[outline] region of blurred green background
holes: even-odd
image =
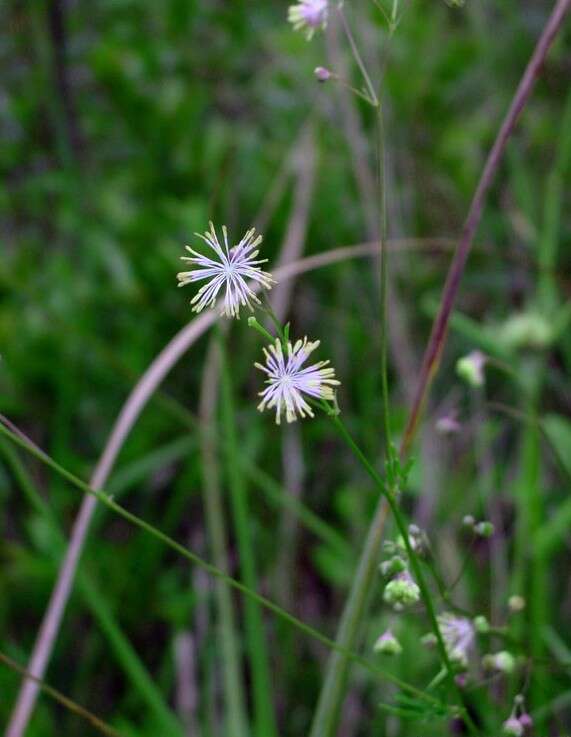
[[[369,109],[332,82],[319,86],[312,72],[320,64],[359,79],[337,23],[309,44],[287,24],[285,2],[149,0],[4,0],[0,5],[0,240],[0,405],[3,412],[62,465],[87,480],[130,388],[166,342],[191,319],[189,289],[175,289],[183,247],[213,219],[237,238],[252,224],[261,228],[271,269],[288,238],[295,257],[372,241],[376,225],[374,119]],[[512,141],[488,201],[420,441],[404,505],[433,537],[437,560],[451,577],[469,548],[459,526],[464,514],[493,518],[501,534],[475,547],[456,594],[464,607],[503,623],[508,595],[521,592],[532,603],[514,626],[522,655],[535,643],[534,705],[548,735],[571,727],[569,680],[571,595],[569,584],[571,422],[569,303],[571,252],[571,35],[568,27],[555,45]],[[384,74],[389,236],[393,239],[390,385],[395,433],[400,434],[451,254],[485,158],[552,3],[471,0],[455,9],[438,0],[406,2],[400,25],[389,44],[385,21],[373,2],[347,2],[346,13],[376,81]],[[94,587],[74,591],[46,680],[128,735],[168,735],[173,714],[191,735],[221,735],[221,661],[212,581],[109,512],[99,512],[80,566]],[[261,591],[332,637],[376,496],[324,417],[285,432],[256,411],[258,340],[241,320],[228,335],[241,454],[252,468],[246,475]],[[203,501],[204,465],[198,411],[209,338],[205,337],[179,362],[130,435],[108,487],[126,506],[210,560]],[[57,475],[0,440],[0,648],[23,665],[29,656],[63,550],[57,527],[68,533],[82,495]],[[297,335],[320,339],[342,382],[340,402],[347,422],[374,459],[381,456],[378,273],[375,261],[360,257],[298,277],[286,311]],[[275,617],[264,614],[280,735],[306,735],[320,686],[326,650]],[[443,722],[418,726],[379,710],[395,690],[354,668],[339,735],[443,735]],[[418,638],[427,628],[418,614],[396,620],[405,655],[391,667],[404,679],[424,686],[431,676],[431,655],[417,657]],[[78,717],[42,696],[28,733],[32,737],[92,733]],[[471,698],[495,735],[511,708],[511,687],[474,688]],[[455,376],[455,360],[476,347],[495,357],[484,391],[471,391]],[[284,506],[283,495],[292,494],[337,536],[318,535]],[[7,720],[20,683],[18,675],[0,666],[0,724]],[[363,645],[364,653],[392,618],[382,604],[380,580]],[[451,439],[435,434],[435,420],[454,411],[463,429]],[[230,474],[223,453],[214,453],[225,500]],[[179,654],[191,642],[190,674],[181,671]],[[229,532],[230,570],[237,576],[236,542]],[[234,595],[240,645],[243,602]]]

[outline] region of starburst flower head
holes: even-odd
[[[194,266],[191,270],[178,273],[177,278],[180,286],[199,281],[205,281],[191,301],[193,311],[198,312],[209,306],[213,307],[219,294],[224,293],[221,305],[221,315],[239,318],[240,306],[246,306],[253,312],[253,303],[261,303],[246,280],[257,282],[261,288],[270,289],[275,282],[271,275],[260,268],[260,264],[265,263],[268,259],[257,259],[259,252],[258,247],[262,240],[262,235],[256,235],[255,228],[248,230],[240,242],[236,246],[230,247],[226,225],[222,227],[223,245],[219,242],[213,223],[210,221],[210,229],[203,235],[196,233],[208,246],[214,252],[212,256],[202,254],[186,245],[191,257],[184,256],[180,258]]]
[[[288,10],[288,20],[293,26],[294,30],[299,30],[304,32],[308,42],[312,38],[316,30],[324,30],[327,24],[328,10],[328,0],[300,0],[297,4],[290,6]]]
[[[280,340],[276,339],[275,343],[264,349],[265,365],[256,362],[255,366],[267,374],[266,387],[259,395],[263,398],[258,407],[261,412],[267,408],[276,410],[276,423],[280,424],[283,412],[288,423],[307,416],[314,417],[314,412],[304,396],[330,401],[334,399],[333,387],[339,385],[333,368],[328,365],[330,361],[321,361],[305,368],[301,368],[310,355],[319,345],[319,341],[309,341],[306,336],[303,340],[298,340],[293,344],[289,341],[285,352]]]

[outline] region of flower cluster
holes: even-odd
[[[524,702],[524,697],[520,694],[514,698],[514,704],[511,715],[502,725],[502,733],[507,737],[522,737],[527,731],[532,729],[533,725],[533,718],[525,711]]]
[[[183,260],[190,263],[193,268],[176,275],[180,286],[199,281],[204,282],[191,301],[194,312],[200,312],[206,307],[214,307],[218,296],[221,295],[221,312],[223,316],[239,318],[240,307],[248,307],[251,311],[261,303],[255,292],[264,289],[270,289],[275,282],[271,275],[259,267],[268,260],[258,258],[262,235],[256,235],[255,228],[249,229],[236,246],[230,246],[227,228],[222,226],[223,244],[219,241],[214,226],[210,221],[210,229],[203,235],[197,234],[208,246],[212,253],[206,256],[187,246],[191,256],[182,256]],[[319,347],[319,341],[310,341],[306,338],[293,342],[277,339],[264,349],[265,364],[255,363],[256,367],[267,374],[267,386],[260,394],[262,400],[259,405],[260,410],[275,409],[277,425],[284,414],[288,423],[314,414],[308,399],[334,401],[334,387],[339,385],[329,361],[321,361],[304,367],[309,355]]]
[[[391,580],[386,585],[383,595],[384,600],[398,611],[415,604],[420,600],[420,590],[408,571],[404,571],[398,574]]]

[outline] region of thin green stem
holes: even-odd
[[[346,18],[341,3],[339,3],[338,10],[341,21],[355,60],[360,70],[366,85],[371,104],[375,107],[379,106],[379,102],[373,85],[357,46]]]
[[[377,133],[377,165],[378,183],[381,201],[379,231],[380,265],[380,279],[381,283],[380,310],[381,372],[382,417],[383,417],[385,452],[387,460],[392,460],[393,449],[391,439],[390,404],[388,382],[388,255],[386,245],[386,206],[384,126],[382,109],[379,104],[376,117]]]
[[[424,576],[420,562],[412,546],[409,535],[407,522],[396,500],[398,489],[396,485],[391,488],[387,486],[387,482],[381,477],[354,440],[338,415],[331,415],[334,423],[345,441],[386,500],[394,517],[399,532],[403,540],[413,573],[421,592],[432,629],[435,635],[441,659],[447,671],[448,680],[453,691],[456,695],[463,712],[463,716],[471,731],[477,735],[477,730],[470,717],[463,705],[463,698],[460,690],[454,678],[454,670],[447,651],[437,619],[432,597]]]
[[[273,344],[275,340],[275,336],[272,336],[271,333],[262,326],[255,317],[250,317],[248,320],[248,325],[255,330],[271,343]]]
[[[249,509],[247,490],[240,462],[234,405],[232,381],[223,343],[221,339],[222,393],[222,414],[225,432],[225,450],[227,475],[234,526],[239,553],[241,575],[245,585],[251,590],[257,591],[258,587],[255,558],[251,532],[252,520]],[[274,713],[268,652],[264,631],[264,624],[259,604],[248,598],[244,605],[248,654],[251,668],[255,733],[260,737],[277,737],[277,727]]]
[[[261,297],[262,308],[270,318],[276,330],[278,336],[285,350],[287,342],[283,326],[276,315],[267,296],[264,291]]]

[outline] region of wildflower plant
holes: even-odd
[[[187,245],[188,256],[181,257],[189,269],[176,274],[179,286],[198,285],[190,303],[195,313],[218,306],[221,316],[238,319],[242,309],[261,314],[247,323],[265,338],[264,360],[253,365],[265,375],[265,384],[259,393],[258,410],[274,412],[276,425],[313,417],[321,410],[360,465],[374,492],[375,507],[334,643],[257,593],[253,549],[246,496],[238,473],[228,475],[243,582],[234,581],[225,570],[205,563],[202,567],[249,596],[245,610],[256,716],[256,734],[271,737],[278,735],[267,696],[270,668],[263,654],[261,604],[268,607],[333,649],[308,737],[328,737],[335,734],[350,658],[365,664],[378,676],[378,669],[355,653],[367,607],[375,592],[377,607],[390,607],[402,617],[422,617],[432,631],[420,641],[431,645],[433,676],[426,691],[383,672],[399,689],[393,712],[462,723],[461,732],[480,733],[463,689],[474,673],[484,681],[488,675],[516,678],[524,661],[515,648],[521,649],[520,641],[493,617],[472,616],[454,602],[454,587],[438,569],[426,531],[409,521],[402,499],[406,492],[411,464],[409,450],[443,344],[458,284],[475,231],[483,197],[495,167],[486,168],[488,178],[477,191],[474,209],[462,236],[451,278],[437,319],[434,344],[430,342],[413,406],[398,451],[393,441],[394,425],[389,402],[387,340],[389,322],[388,305],[387,217],[384,166],[384,126],[381,84],[373,81],[339,2],[336,6],[359,81],[341,79],[334,69],[320,65],[314,72],[317,82],[336,81],[370,105],[369,112],[374,116],[377,151],[380,212],[379,252],[381,295],[379,315],[381,341],[380,386],[382,409],[378,425],[384,441],[384,459],[369,455],[361,448],[342,416],[336,392],[341,383],[329,360],[309,361],[320,346],[320,340],[290,339],[290,325],[283,325],[273,312],[267,293],[277,281],[261,267],[268,259],[259,258],[262,236],[251,227],[237,243],[232,242],[224,225],[221,240],[212,222],[203,234],[194,234],[202,241],[201,250]],[[308,40],[328,26],[331,9],[329,0],[300,0],[289,8],[288,19],[294,30],[303,33]],[[231,470],[239,468],[238,440],[233,422],[231,378],[227,363],[222,362],[225,450]],[[510,325],[511,347],[547,348],[554,338],[549,326],[534,319]],[[457,375],[474,389],[483,389],[488,356],[476,350],[457,362]],[[516,698],[512,712],[503,723],[503,733],[519,737],[532,727],[532,718],[523,708],[523,697]],[[496,527],[489,521],[478,522],[471,515],[464,518],[464,527],[482,547],[496,542]],[[387,21],[387,37],[389,44],[401,18],[400,2],[374,2]],[[375,653],[398,656],[403,648],[390,628],[379,637],[373,647]],[[496,638],[515,643],[514,653],[503,648],[477,659],[477,638]],[[395,541],[384,546],[389,559],[379,562],[387,517],[396,528]],[[441,434],[460,433],[463,427],[453,416],[440,423]],[[526,602],[520,597],[511,597],[510,612],[521,611]],[[94,495],[116,511],[121,508],[101,491]],[[382,587],[374,575],[378,567],[385,579]],[[155,538],[170,542],[166,534],[155,531]],[[139,519],[126,511],[122,517],[131,522]],[[170,547],[178,552],[185,549],[173,541]],[[140,527],[153,535],[151,526],[143,522]],[[194,562],[201,559],[187,552],[186,558]],[[242,724],[236,733],[247,734]]]

